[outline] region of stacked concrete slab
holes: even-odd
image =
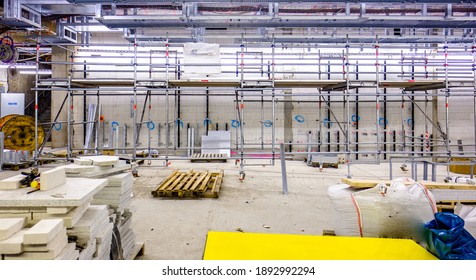
[[[23,227],[26,223],[25,219],[22,223],[17,223],[15,227],[10,226],[10,229],[17,229],[10,237],[0,242],[0,251],[3,260],[75,260],[79,258],[79,253],[74,243],[69,243],[65,228],[62,219],[50,219],[46,220],[42,220],[30,228],[24,230]],[[19,230],[18,225],[23,225]],[[4,221],[9,219],[3,219],[3,225]],[[2,221],[0,218],[0,225]]]
[[[58,168],[42,174],[40,190],[31,193],[32,188],[3,188],[0,192],[0,254],[2,259],[34,260],[38,259],[59,260],[93,259],[97,251],[96,236],[103,234],[104,229],[109,223],[108,207],[104,205],[100,206],[90,206],[93,196],[106,186],[107,180],[101,179],[64,178],[64,169]],[[90,208],[101,209],[102,215],[98,222],[93,223],[91,229],[95,229],[90,239],[86,239],[87,234],[80,231],[85,229],[84,222],[88,217]],[[101,251],[103,259],[109,252]],[[17,178],[10,180],[6,180],[8,185]],[[12,220],[16,221],[13,227]],[[72,232],[71,236],[67,232]]]
[[[122,253],[125,259],[130,259],[131,257],[132,251],[136,243],[135,235],[133,231],[130,227],[132,223],[132,214],[130,211],[126,210],[120,217],[117,221],[117,225],[119,233],[121,237],[121,241]]]
[[[94,196],[92,204],[106,204],[108,205],[117,212],[121,212],[129,207],[132,198],[133,182],[133,178],[131,173],[121,173],[121,174],[110,176],[105,178],[109,181],[108,182],[107,186]]]
[[[41,172],[40,179],[40,190],[31,193],[32,188],[20,188],[19,181],[25,176],[15,176],[0,182],[0,218],[10,218],[9,222],[0,223],[0,239],[0,254],[2,259],[68,259],[91,260],[109,260],[115,251],[120,252],[117,257],[130,258],[137,248],[134,232],[131,228],[132,214],[128,209],[132,198],[133,180],[132,174],[128,170],[133,166],[120,160],[116,157],[101,156],[99,157],[81,157],[72,164]],[[30,230],[48,223],[59,223],[62,225],[34,244],[28,236],[32,234]],[[121,244],[121,246],[112,246],[112,244]],[[94,177],[104,179],[90,179]]]
[[[88,208],[84,214],[75,226],[67,231],[70,238],[76,241],[77,247],[82,248],[81,255],[81,259],[87,260],[96,259],[106,260],[110,258],[110,252],[112,237],[112,223],[110,223],[108,207],[105,205],[93,205],[88,207]]]
[[[123,173],[106,177],[108,181],[108,185],[97,194],[93,198],[92,204],[105,204],[109,205],[111,213],[111,218],[118,230],[118,239],[120,239],[121,248],[123,257],[126,258],[130,256],[133,248],[136,243],[135,235],[133,231],[130,227],[132,220],[132,212],[128,209],[132,199],[133,181],[133,177],[131,173]]]
[[[114,251],[112,255],[117,251],[117,255],[126,258],[130,257],[134,250],[136,245],[135,235],[133,231],[130,227],[132,219],[132,212],[130,212],[129,207],[132,200],[133,182],[133,177],[129,170],[133,165],[127,165],[116,157],[112,156],[92,156],[88,157],[81,157],[76,160],[74,164],[65,166],[65,170],[68,177],[80,177],[91,178],[91,177],[107,179],[108,183],[103,189],[96,194],[91,202],[92,205],[107,205],[109,208],[109,218],[111,222],[96,239],[97,250],[94,255],[95,260],[104,257],[106,247],[110,249],[113,238],[117,239],[114,244],[121,244],[120,248],[114,247]],[[113,228],[116,228],[116,234],[113,234]],[[128,166],[127,170],[124,166]]]

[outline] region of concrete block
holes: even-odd
[[[74,243],[68,243],[62,251],[55,259],[56,260],[77,260],[79,257],[79,250],[76,250],[76,244]]]
[[[27,229],[22,229],[9,238],[0,242],[0,254],[19,254],[23,252],[23,236]]]
[[[108,223],[107,226],[102,229],[98,234],[95,239],[96,239],[98,244],[104,243],[104,241],[111,238],[112,236],[113,229],[113,225],[112,223]]]
[[[7,260],[53,260],[60,255],[67,245],[68,243],[66,238],[65,240],[52,244],[54,245],[52,249],[46,252],[23,252],[22,254],[16,255],[6,255],[5,258]]]
[[[14,176],[0,181],[0,190],[11,190],[20,188],[20,181],[27,176],[23,175],[19,174],[19,175]]]
[[[46,213],[49,214],[65,214],[69,212],[74,208],[72,207],[50,207],[46,208]]]
[[[38,221],[42,219],[63,219],[64,225],[66,228],[70,228],[74,227],[77,222],[78,222],[89,207],[90,203],[88,202],[80,206],[69,208],[71,210],[65,214],[60,214],[38,213],[33,213],[33,219],[34,221]],[[53,209],[55,208],[51,208],[49,209]]]
[[[57,243],[63,243],[67,242],[68,238],[67,234],[66,233],[66,229],[63,228],[55,237],[46,244],[36,245],[24,245],[22,249],[26,252],[46,252],[54,249],[55,248]]]
[[[130,182],[133,182],[133,177],[131,173],[129,172],[125,173],[123,173],[107,177],[106,179],[108,180],[108,186],[121,186]]]
[[[89,243],[87,247],[80,251],[79,256],[79,260],[92,260],[97,246],[96,239],[92,239],[90,243]]]
[[[40,173],[40,190],[44,191],[45,190],[50,190],[62,185],[66,183],[66,178],[65,169],[62,167],[58,167],[53,169],[45,171]]]
[[[81,157],[81,158],[74,159],[74,164],[79,165],[92,165],[93,163],[94,162],[90,159],[85,158]]]
[[[20,230],[26,225],[26,219],[24,218],[1,218],[0,221],[0,241],[7,239]]]
[[[56,236],[64,227],[64,223],[62,219],[44,219],[39,222],[27,231],[24,235],[24,245],[33,244],[46,244]]]
[[[101,243],[97,243],[96,248],[96,250],[93,256],[96,257],[103,255],[105,252],[109,253],[111,248],[112,240],[112,235],[111,235]]]
[[[43,191],[39,191],[28,194],[26,193],[31,190],[27,188],[21,188],[16,190],[4,191],[0,191],[0,208],[31,207],[72,207],[79,206],[87,202],[107,184],[107,180],[103,179],[68,178],[67,178],[66,183],[51,190]]]
[[[68,177],[95,178],[102,178],[110,176],[116,174],[121,173],[137,166],[137,163],[129,164],[128,164],[124,161],[119,161],[114,167],[108,166],[103,168],[99,166],[94,166],[95,168],[93,172],[84,172],[80,174],[68,174]]]
[[[95,238],[100,230],[108,224],[109,220],[108,213],[108,209],[106,205],[96,205],[94,206],[90,206],[83,216],[74,227],[68,230],[68,235],[76,238],[77,243],[79,246],[83,246],[88,243],[91,239]]]
[[[72,164],[64,166],[65,172],[67,175],[70,174],[80,174],[86,172],[91,172],[95,170],[95,166],[92,165],[92,161],[91,160],[91,165],[88,165]]]
[[[86,157],[80,157],[81,160],[88,160],[92,161],[92,164],[96,166],[112,166],[118,163],[119,159],[119,157],[115,156],[90,156]]]

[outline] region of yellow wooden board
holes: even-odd
[[[402,239],[368,238],[332,236],[321,236],[278,234],[227,232],[209,232],[208,235],[203,260],[210,260],[437,260],[437,258],[412,240]]]
[[[465,184],[457,183],[446,183],[427,181],[418,181],[428,189],[443,189],[466,190],[476,190],[476,185]],[[379,183],[385,183],[386,185],[390,185],[392,181],[386,180],[380,180],[358,179],[353,179],[343,178],[341,183],[347,184],[355,188],[370,188],[374,187]],[[412,182],[401,182],[408,185],[413,184]]]

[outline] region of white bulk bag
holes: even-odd
[[[352,194],[358,217],[359,229],[362,237],[409,238],[419,243],[424,243],[424,224],[434,219],[434,215],[436,212],[436,205],[432,195],[425,187],[418,183],[411,185],[405,185],[400,182],[392,182],[389,188],[383,184],[370,189],[365,190]]]
[[[338,185],[329,186],[327,194],[330,200],[333,207],[333,219],[334,233],[338,236],[360,236],[359,226],[357,212],[352,200],[352,194],[358,191],[358,189],[350,188],[350,186],[346,184],[338,184]]]

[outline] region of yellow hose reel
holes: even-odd
[[[18,150],[27,150],[31,152],[35,150],[35,119],[29,116],[25,115],[20,115],[13,114],[4,116],[0,120],[0,131],[4,133],[4,145],[5,149]],[[45,134],[43,128],[39,124],[38,129],[38,146],[40,146],[44,140]]]

